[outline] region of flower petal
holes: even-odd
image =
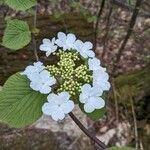
[[[46,94],[50,93],[51,89],[52,88],[46,85],[42,85],[44,86],[41,86],[40,90],[39,88],[40,93]]]
[[[90,94],[93,98],[94,95],[94,97],[99,96],[101,96],[103,92],[104,91],[100,88],[98,88],[100,87],[96,85],[94,86],[93,86],[91,91]]]
[[[52,83],[51,80],[53,81],[54,78],[50,76],[50,74],[47,70],[43,70],[39,75],[40,75],[41,81],[42,82],[45,84],[47,83],[49,85],[48,83],[52,84],[50,83]]]
[[[85,53],[89,56],[88,57],[94,58],[92,57],[95,57],[95,54],[92,50],[89,50]]]
[[[111,86],[109,82],[107,80],[106,82],[102,82],[100,85],[101,87],[104,91],[108,91],[109,90]]]
[[[100,67],[100,60],[96,58],[93,58],[88,60],[89,69],[92,70],[98,70]]]
[[[62,41],[66,41],[67,36],[66,35],[66,34],[62,32],[58,32],[57,37],[58,35],[58,38]]]
[[[84,43],[80,40],[76,40],[74,44],[74,48],[79,52],[81,51],[83,44]]]
[[[98,82],[106,81],[110,78],[109,77],[108,73],[104,72],[100,70],[95,70],[97,71],[93,71],[93,80],[97,81]]]
[[[39,61],[37,62],[35,62],[34,65],[34,69],[35,71],[33,72],[40,72],[46,67],[43,65],[44,64]]]
[[[65,43],[63,43],[65,42],[58,39],[55,41],[55,45],[56,43],[59,47],[63,47]]]
[[[67,114],[73,110],[74,106],[74,102],[70,100],[68,102],[64,103],[60,106],[64,113]]]
[[[59,95],[59,103],[60,105],[68,101],[70,97],[69,93],[67,92],[63,92],[59,93],[58,97]]]
[[[39,67],[43,66],[43,63],[39,61],[35,62],[33,64],[35,67]]]
[[[40,91],[39,90],[41,86],[41,84],[36,82],[31,82],[30,85],[31,88],[36,91]]]
[[[51,39],[53,40],[51,42],[53,46],[55,43],[55,37]]]
[[[50,75],[50,73],[46,70],[42,70],[44,71],[40,72],[40,76],[44,78],[51,76]]]
[[[43,42],[43,44],[51,43],[50,39],[44,38],[42,42]]]
[[[89,99],[89,103],[92,104],[95,109],[100,109],[104,107],[105,106],[105,102],[102,98],[98,97],[93,97]]]
[[[63,111],[61,110],[63,109],[58,108],[57,110],[53,112],[51,116],[53,120],[57,121],[60,120],[64,119],[65,115]]]
[[[22,72],[22,75],[27,75],[34,71],[34,66],[30,65],[25,68],[25,71]]]
[[[51,51],[47,51],[46,54],[47,57],[53,52]]]
[[[100,66],[98,70],[101,70],[99,71],[105,72],[106,70],[106,68]]]
[[[70,46],[74,46],[73,45],[74,41],[75,43],[76,38],[74,34],[69,33],[67,36],[66,44]],[[72,48],[74,47],[70,47]]]
[[[83,45],[84,49],[89,50],[93,48],[93,44],[90,42],[85,42]]]
[[[82,48],[80,52],[79,52],[82,57],[84,58],[88,58],[88,56],[83,50],[82,52]]]
[[[88,99],[88,95],[83,93],[81,93],[79,97],[79,101],[82,103],[86,103]]]
[[[28,74],[27,73],[27,77],[31,80],[29,81],[34,82],[40,81],[40,78],[39,73],[35,72]]]
[[[89,103],[85,103],[87,104],[84,104],[84,108],[85,112],[90,113],[94,111],[96,109],[93,107],[94,106]]]
[[[91,85],[89,84],[84,84],[81,88],[82,93],[83,93],[88,95],[91,90]]]
[[[52,115],[52,113],[58,109],[58,106],[56,105],[52,105],[49,103],[44,103],[44,105],[42,107],[42,112],[46,115]]]
[[[58,104],[57,99],[58,99],[58,95],[53,93],[52,93],[48,95],[47,99],[49,103],[53,102],[57,104]]]
[[[49,80],[45,82],[47,85],[51,86],[55,84],[56,84],[56,79],[53,77],[49,77]]]
[[[41,51],[45,51],[46,53],[47,58],[52,52],[54,52],[57,48],[57,46],[53,44],[55,44],[55,38],[53,38],[51,42],[49,39],[43,39],[43,44],[41,44],[39,48]]]
[[[41,44],[39,48],[41,51],[51,51],[51,45],[49,44]]]

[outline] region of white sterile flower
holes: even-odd
[[[43,44],[41,44],[39,49],[42,51],[45,51],[46,53],[47,58],[51,53],[57,50],[57,46],[55,44],[55,38],[53,38],[50,42],[50,40],[45,38],[44,40],[43,38]]]
[[[50,76],[50,73],[46,70],[44,70],[38,74],[33,74],[31,78],[31,81],[30,86],[33,90],[38,91],[41,93],[46,94],[50,93],[51,89],[51,86],[55,84],[56,83],[56,79],[55,78]]]
[[[96,87],[91,87],[91,85],[89,84],[84,84],[81,89],[82,92],[81,93],[79,98],[80,102],[84,104],[84,108],[85,112],[90,113],[94,111],[96,109],[100,109],[104,107],[105,106],[105,102],[100,96],[102,95],[102,91],[101,91]]]
[[[89,69],[94,71],[97,70],[106,71],[106,68],[101,67],[100,64],[100,60],[95,57],[94,58],[90,58],[88,61]]]
[[[30,65],[26,67],[25,71],[20,74],[24,75],[28,75],[26,76],[31,80],[32,80],[32,76],[36,76],[38,74],[42,71],[43,71],[45,67],[42,62],[38,61],[38,62],[33,63],[33,65]]]
[[[67,50],[68,48],[68,50],[72,48],[74,48],[74,44],[76,39],[75,35],[71,33],[67,34],[67,35],[62,32],[58,32],[57,37],[58,35],[58,38],[55,42],[58,46],[63,48],[63,50]]]
[[[100,70],[95,70],[97,71],[93,71],[93,86],[95,86],[100,87],[98,88],[104,91],[108,91],[110,89],[110,85],[109,80],[108,82],[109,77],[108,73],[104,72]]]
[[[74,48],[79,52],[82,57],[86,58],[90,57],[94,57],[95,55],[95,54],[91,49],[93,48],[93,44],[90,42],[86,42],[84,43],[80,40],[76,40],[74,44]]]
[[[48,102],[45,103],[42,108],[42,112],[46,115],[48,115],[52,117],[52,119],[54,119],[56,121],[64,119],[65,115],[66,114],[67,114],[72,111],[74,107],[74,102],[68,98],[70,98],[70,95],[66,92],[62,92],[57,95],[52,93],[53,94],[49,94],[47,98]]]

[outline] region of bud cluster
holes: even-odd
[[[86,83],[90,83],[92,79],[92,78],[87,67],[88,66],[81,64],[83,65],[81,65],[75,69],[75,77],[85,82]]]
[[[60,58],[59,59],[58,63],[55,65],[51,65],[47,66],[48,71],[57,79],[60,84],[58,89],[57,90],[58,92],[67,91],[70,95],[74,96],[78,93],[80,92],[81,88],[82,85],[86,83],[90,83],[92,79],[91,74],[90,76],[90,72],[87,67],[88,66],[81,64],[79,67],[77,64],[78,60],[79,62],[81,58],[79,56],[78,52],[69,52],[58,50],[60,51],[54,54],[55,55]]]
[[[64,82],[61,86],[60,84],[60,89],[59,87],[58,92],[67,91],[70,95],[75,96],[77,92],[78,93],[82,91],[81,90],[82,83],[78,83],[78,81],[74,81],[72,78],[71,80],[65,81]]]
[[[53,76],[60,76],[61,74],[60,70],[59,69],[59,68],[54,65],[49,65],[45,68],[47,68]]]

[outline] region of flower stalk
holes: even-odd
[[[83,132],[93,141],[99,146],[103,149],[107,149],[108,147],[96,137],[86,129],[83,125],[76,117],[71,111],[69,114],[72,119]]]

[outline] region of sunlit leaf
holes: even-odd
[[[0,119],[1,121],[6,123],[13,127],[24,127],[33,123],[41,117],[42,113],[41,109],[43,104],[46,100],[46,95],[44,95],[38,92],[32,90],[29,85],[30,83],[26,76],[23,76],[19,74],[21,73],[16,73],[9,78],[4,85],[4,86],[1,93],[0,91]]]
[[[31,40],[31,32],[30,32],[28,24],[24,21],[18,20],[17,19],[11,20],[9,19],[7,22],[7,24],[4,34],[2,41],[2,45],[8,48],[13,50],[17,50],[22,48],[28,44]]]
[[[37,2],[36,0],[5,0],[5,3],[10,7],[16,10],[20,10],[24,11],[32,7],[33,6],[35,6]]]

